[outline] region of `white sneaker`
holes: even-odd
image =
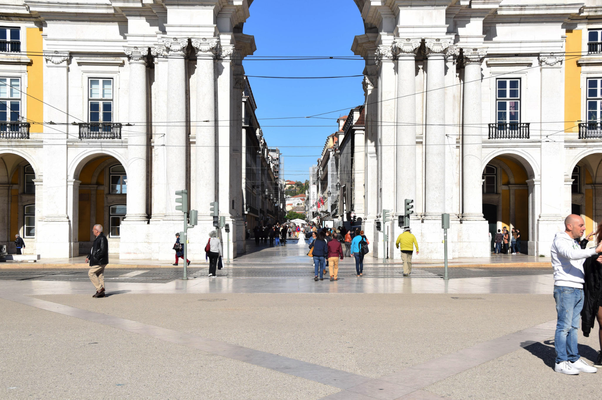
[[[589,365],[581,358],[580,359],[573,363],[574,362],[569,362],[569,363],[572,367],[572,368],[582,372],[589,373],[596,373],[598,369]]]
[[[564,362],[556,363],[555,366],[555,371],[563,374],[572,375],[577,375],[579,374],[579,370],[575,369],[570,362],[566,361],[562,361]]]

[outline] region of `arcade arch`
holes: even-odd
[[[26,246],[24,253],[35,253],[36,230],[39,206],[37,202],[36,191],[36,172],[30,161],[22,155],[13,153],[0,154],[0,244],[6,244],[8,253],[15,253],[14,237],[17,233],[24,239]]]
[[[535,238],[534,207],[534,170],[529,162],[516,154],[500,154],[488,161],[483,171],[483,210],[484,218],[489,222],[489,231],[493,240],[497,231],[506,228],[510,231],[515,228],[520,230],[520,252],[528,254],[529,244]]]
[[[570,190],[571,212],[582,216],[586,224],[586,232],[590,232],[597,229],[598,224],[602,219],[602,153],[593,153],[585,156],[577,161],[572,170],[570,176],[572,180]]]
[[[127,176],[125,166],[112,155],[98,154],[81,160],[74,172],[74,183],[73,187],[74,193],[73,215],[78,219],[73,221],[74,237],[79,247],[79,254],[88,254],[94,240],[92,229],[93,225],[99,223],[103,225],[105,234],[109,241],[109,253],[119,254],[120,232],[121,223],[125,217],[127,209]]]

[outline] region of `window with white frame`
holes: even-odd
[[[587,122],[598,122],[602,120],[602,78],[593,78],[587,80]]]
[[[581,177],[580,178],[581,173],[580,166],[576,165],[572,173],[571,177],[573,181],[571,187],[571,192],[577,194],[581,193],[581,187],[580,183]]]
[[[115,205],[110,207],[110,237],[120,237],[120,227],[121,223],[125,217],[127,209],[126,210],[126,205]]]
[[[483,175],[483,194],[493,194],[497,193],[497,168],[494,166],[488,164],[485,168]]]
[[[588,53],[593,54],[602,53],[602,29],[593,29],[588,31]]]
[[[126,181],[127,179],[126,172],[123,166],[119,165],[115,165],[109,169],[110,179],[110,194],[127,194],[127,186]]]
[[[20,52],[21,50],[20,32],[20,28],[0,27],[0,52]]]
[[[113,121],[113,79],[89,79],[89,121],[91,125],[91,130],[99,130],[101,126],[103,128],[101,129],[110,131],[110,125]]]
[[[35,194],[35,182],[34,184],[35,175],[34,171],[30,164],[24,167],[24,193],[27,194]]]
[[[25,205],[24,208],[24,232],[23,236],[27,238],[31,238],[35,237],[35,205]]]
[[[0,130],[6,131],[7,129],[14,130],[13,124],[8,124],[5,122],[19,122],[21,113],[21,99],[20,78],[0,78]]]
[[[520,123],[520,97],[521,93],[520,84],[520,79],[498,79],[496,83],[497,87],[496,96],[497,124],[516,124]]]

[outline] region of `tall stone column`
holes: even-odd
[[[195,148],[197,164],[193,174],[196,192],[192,202],[192,208],[197,209],[201,219],[211,219],[210,212],[210,203],[216,201],[216,189],[217,169],[216,162],[217,146],[216,133],[215,56],[218,49],[218,40],[214,38],[192,39],[192,44],[196,52],[197,58],[197,66],[196,70],[197,80],[197,87],[196,91],[197,101],[196,144]]]
[[[132,126],[128,128],[128,157],[126,169],[128,178],[127,187],[127,221],[147,221],[146,203],[147,193],[147,141],[148,137],[147,114],[147,77],[146,64],[147,48],[127,47],[125,52],[129,59],[129,96],[128,119],[134,122]]]
[[[462,155],[462,189],[463,195],[462,220],[483,220],[482,207],[482,140],[483,126],[482,122],[481,77],[481,66],[482,60],[486,53],[484,49],[464,49],[464,73],[463,120]]]
[[[405,212],[404,199],[416,199],[416,87],[415,60],[416,52],[421,44],[421,39],[415,38],[406,38],[404,39],[397,39],[394,45],[397,50],[397,97],[396,152],[396,214],[401,215]]]
[[[186,116],[186,65],[185,53],[188,43],[188,39],[169,38],[165,40],[164,44],[168,50],[168,78],[167,119],[167,131],[165,144],[166,148],[166,161],[168,173],[166,185],[167,204],[166,219],[171,220],[179,220],[183,219],[183,213],[176,210],[175,192],[187,188],[186,176],[187,166],[187,141]]]
[[[451,44],[451,39],[426,39],[427,57],[427,82],[426,105],[426,133],[425,141],[426,150],[425,219],[440,219],[442,214],[445,210],[445,91],[445,51]]]

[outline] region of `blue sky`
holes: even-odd
[[[340,76],[361,75],[364,67],[364,61],[358,57],[354,60],[306,60],[300,61],[258,60],[263,57],[294,56],[315,56],[354,57],[351,48],[354,36],[364,34],[363,23],[359,11],[353,0],[255,0],[250,8],[250,16],[245,24],[244,33],[255,37],[257,51],[245,60],[243,64],[257,103],[257,116],[269,147],[279,147],[284,155],[284,179],[307,180],[310,166],[315,165],[323,147],[327,136],[337,130],[336,119],[364,102],[361,77],[338,79],[301,80],[252,78],[252,76],[304,77],[311,76]],[[340,110],[313,118],[304,117],[333,111]],[[287,119],[277,118],[296,117]]]

